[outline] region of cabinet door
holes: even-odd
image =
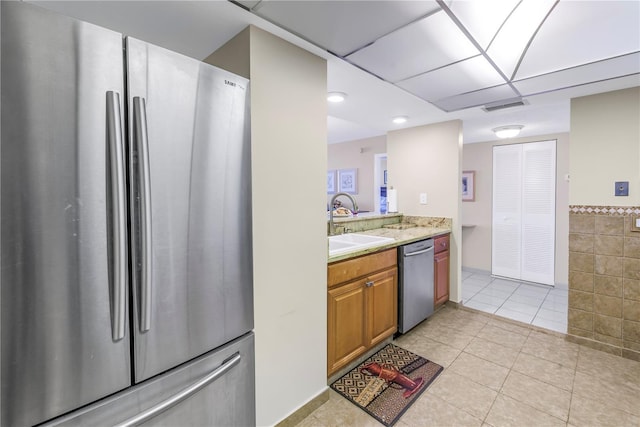
[[[434,256],[434,273],[435,299],[434,304],[436,306],[445,302],[449,299],[449,251],[439,253]]]
[[[328,376],[332,374],[365,351],[368,345],[365,324],[365,310],[366,306],[365,289],[365,279],[351,282],[328,291]]]
[[[377,274],[368,277],[365,284],[367,291],[367,306],[368,310],[367,314],[368,342],[370,347],[390,336],[397,331],[397,268],[393,268]]]

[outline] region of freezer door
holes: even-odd
[[[230,343],[195,360],[109,398],[53,421],[41,427],[55,427],[114,426],[122,427],[143,426],[192,427],[215,426],[256,426],[255,402],[254,334],[250,333]]]
[[[251,225],[251,172],[247,80],[198,61],[131,38],[126,38],[131,144],[131,188],[133,212],[134,317],[135,379],[141,381],[213,349],[253,329],[253,304]]]
[[[1,394],[2,426],[33,425],[125,388],[131,384],[130,350],[126,306],[126,228],[124,172],[108,168],[108,164],[125,166],[121,133],[116,129],[124,99],[117,100],[123,94],[122,37],[117,33],[54,14],[27,3],[2,1],[1,6],[1,236]]]

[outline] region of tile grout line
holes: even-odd
[[[507,297],[503,300],[501,305],[499,306],[498,307],[494,313],[491,314],[496,314],[496,313],[504,304],[509,298],[511,296],[512,296],[515,291],[520,285],[518,282],[518,286],[515,287]],[[484,289],[485,289],[492,283],[496,280],[496,278],[492,278],[488,284],[486,285]],[[486,305],[491,305],[489,304],[488,304]]]
[[[543,306],[545,301],[547,301],[547,299],[551,293],[549,290],[538,310],[531,323],[533,326],[533,321],[535,320]],[[564,331],[557,331],[559,332],[567,334],[568,325],[564,325]],[[548,320],[554,323],[558,323],[562,324],[561,322],[557,322],[554,320],[546,319],[542,319],[544,320]],[[565,317],[568,317],[568,310],[567,313],[561,312],[561,313],[565,314]],[[548,309],[546,310],[550,311],[557,312],[559,311]],[[568,301],[567,303],[567,309],[568,307]]]
[[[489,285],[493,280],[492,278],[488,283],[484,285],[481,289],[475,292],[473,296],[469,298],[467,302],[469,302],[477,295]],[[464,286],[464,280],[466,280],[472,277],[473,275],[472,273],[471,275],[462,281],[461,285]],[[464,306],[464,299],[462,303]]]
[[[486,423],[486,419],[489,415],[499,396],[503,395],[504,396],[505,396],[502,392],[503,389],[507,379],[513,370],[513,367],[515,364],[522,351],[523,346],[524,348],[524,343],[520,347],[512,365],[507,369],[509,369],[507,373],[507,374],[502,382],[498,391],[497,392],[496,397],[493,402],[482,423]],[[530,334],[530,330],[527,335],[527,339]]]
[[[470,341],[465,345],[463,349],[459,350],[459,352],[447,367],[443,366],[443,369],[441,373],[431,385],[434,385],[441,381],[443,374],[449,371],[454,374],[459,375],[460,375],[450,369],[451,367],[464,351],[473,339],[477,337],[477,332]],[[475,418],[475,416],[464,409],[463,408],[459,408],[451,403],[451,402],[444,401],[448,403],[448,404],[459,409],[460,410]],[[432,339],[432,338],[421,336],[420,338],[424,339],[425,338],[432,340],[439,343],[438,341]],[[440,344],[455,348],[450,345],[446,343],[440,343]],[[430,390],[426,390],[424,394],[427,394]],[[474,382],[476,382],[470,379],[469,379],[470,381]],[[436,395],[435,395],[435,397],[440,397]],[[484,330],[484,325],[483,328]]]
[[[578,353],[576,358],[576,362],[573,374],[573,380],[571,386],[571,394],[569,404],[569,408],[567,418],[567,426],[569,423],[570,418],[571,420],[571,409],[573,401],[574,395],[574,390],[577,373],[577,369],[580,357],[581,349],[580,345],[578,348]]]
[[[456,357],[456,361],[463,352],[474,357],[477,357],[488,362],[496,364],[495,362],[489,361],[485,359],[471,353],[468,353],[464,351],[471,343],[474,340],[472,339]],[[496,396],[493,401],[487,412],[481,420],[483,424],[486,423],[486,419],[488,416],[496,401],[500,391],[496,391]],[[472,338],[478,338],[478,334],[488,326],[490,322],[486,322],[483,326]],[[465,376],[466,379],[489,389],[492,390],[491,388],[477,382],[472,379]],[[449,366],[450,366],[454,363],[452,362]],[[499,367],[500,365],[495,364]]]
[[[476,309],[480,311],[509,319],[518,321],[532,325],[539,326],[534,324],[534,322],[540,313],[542,307],[549,297],[553,289],[546,289],[546,292],[541,302],[534,305],[524,303],[520,303],[537,309],[536,311],[528,322],[509,316],[502,316],[496,313],[502,308],[507,309],[504,305],[513,297],[521,286],[527,283],[519,282],[513,282],[518,284],[517,285],[495,310],[491,312],[478,308]],[[473,299],[484,290],[485,290],[498,278],[491,278],[490,281],[479,290],[474,293],[466,302],[466,303],[477,302],[490,307],[496,307],[491,304],[481,302]],[[566,333],[567,326],[562,322],[558,322],[554,320],[544,319],[544,321],[549,321],[557,327],[563,326],[561,331],[555,328],[540,326],[542,328],[567,334]],[[530,301],[536,299],[532,296],[522,295]],[[521,312],[517,310],[510,310],[524,315],[529,316],[530,314]],[[564,311],[557,311],[549,308],[550,311],[566,314]],[[473,278],[473,274],[466,278]],[[464,301],[462,301],[462,305],[466,305]]]
[[[518,359],[522,353],[522,349],[524,346],[524,342],[522,346],[521,346],[515,359],[514,362],[509,369],[509,372],[505,378],[505,381],[504,381],[500,390],[500,393],[504,395],[502,392],[504,388],[504,383],[506,383],[506,380],[510,375],[513,371],[513,367]],[[530,334],[530,330],[529,333],[527,335],[527,340]],[[526,339],[525,342],[526,344]]]
[[[513,290],[509,296],[503,302],[496,312],[496,314],[498,310],[503,307],[503,306],[510,297],[514,294],[516,290],[520,287],[521,283],[517,282],[518,284]],[[516,319],[511,319],[514,320],[518,320]]]
[[[569,405],[569,410],[567,413],[567,421],[561,419],[556,416],[545,411],[534,407],[527,403],[514,398],[503,393],[502,392],[506,378],[505,379],[499,393],[531,408],[532,408],[558,420],[563,421],[567,425],[568,425],[571,401],[571,398],[573,394],[573,383],[572,386],[571,395]],[[539,381],[545,384],[553,386],[560,389],[560,388],[551,384],[536,378],[532,377],[525,373],[522,373],[518,371],[514,371],[513,367],[521,354],[536,357],[538,356],[533,355],[529,355],[529,353],[523,353],[524,343],[520,348],[517,355],[513,365],[509,369],[509,373],[507,376],[507,378],[512,371],[516,373]],[[531,333],[531,329],[527,335],[527,341]],[[573,381],[575,381],[575,373],[574,377]]]
[[[547,293],[538,307],[538,308],[530,323],[531,324],[533,325],[533,323],[537,316],[540,311],[541,308],[549,293],[549,291],[547,291]]]

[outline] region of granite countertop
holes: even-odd
[[[395,218],[399,220],[401,219],[403,215],[399,213],[390,213],[382,214],[374,212],[361,212],[354,215],[346,216],[334,216],[334,223],[347,222],[362,221],[376,219],[382,219]],[[329,213],[327,213],[327,218],[329,218]]]
[[[451,232],[451,228],[444,226],[435,226],[431,227],[419,226],[412,226],[405,228],[399,225],[395,227],[384,227],[364,231],[360,231],[356,234],[361,234],[393,238],[396,241],[378,246],[366,248],[333,256],[329,256],[328,263],[344,260],[396,247],[424,239],[446,234]]]

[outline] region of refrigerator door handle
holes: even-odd
[[[207,375],[196,382],[167,399],[139,414],[121,423],[116,425],[116,427],[129,427],[138,425],[147,421],[186,399],[193,395],[206,386],[224,375],[235,366],[239,364],[241,360],[241,356],[238,351],[230,358],[226,360],[223,364]]]
[[[140,332],[143,333],[151,329],[151,324],[152,261],[151,254],[152,243],[151,222],[151,203],[150,178],[149,155],[146,110],[145,98],[133,97],[133,105],[134,135],[138,152],[138,171],[137,182],[139,194],[140,218],[140,261],[141,267],[139,289]]]
[[[126,246],[126,227],[125,184],[124,153],[119,92],[109,91],[106,94],[106,107],[107,137],[109,161],[110,166],[108,183],[110,203],[110,227],[112,235],[111,280],[111,315],[112,339],[117,342],[125,337],[127,261]]]

